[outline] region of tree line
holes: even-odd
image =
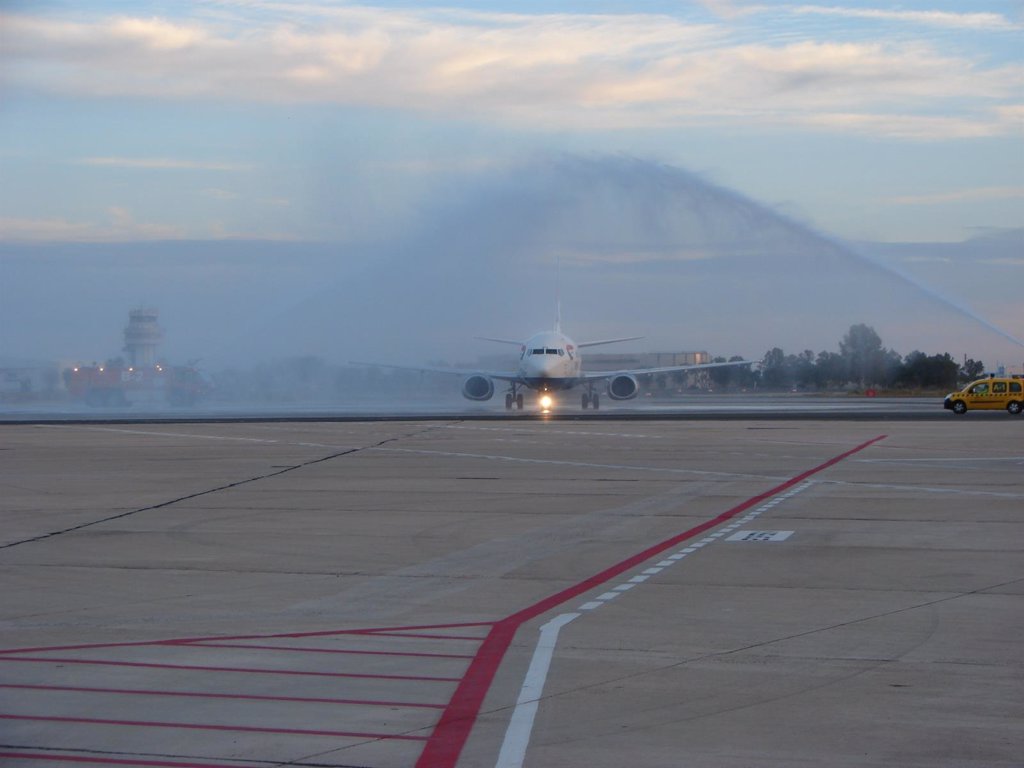
[[[928,355],[917,350],[905,356],[883,346],[881,338],[873,328],[864,324],[852,325],[840,343],[838,352],[823,351],[816,354],[809,349],[799,354],[787,354],[778,346],[767,351],[761,361],[759,370],[752,370],[753,366],[712,369],[708,372],[712,385],[717,389],[816,390],[860,389],[951,390],[982,375],[984,371],[984,364],[969,358],[961,365],[947,353]],[[727,362],[726,358],[718,357],[714,362]],[[735,356],[729,360],[743,359]]]

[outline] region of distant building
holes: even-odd
[[[712,362],[711,355],[707,351],[685,352],[616,353],[595,353],[584,350],[583,364],[584,370],[593,371],[610,371],[626,369],[651,368],[703,364]]]
[[[40,361],[0,359],[0,401],[14,401],[26,399],[35,399],[42,395],[51,396],[63,388],[57,363]]]
[[[124,351],[127,355],[129,365],[135,367],[151,367],[157,362],[156,350],[163,337],[163,332],[158,323],[158,310],[151,308],[130,309],[129,316],[129,323],[124,330]]]

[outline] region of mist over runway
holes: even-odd
[[[343,403],[239,404],[214,403],[190,407],[156,407],[149,405],[109,408],[57,404],[46,407],[32,404],[5,409],[0,415],[0,423],[109,423],[190,422],[333,421],[402,421],[419,420],[514,421],[521,420],[565,421],[680,420],[785,420],[789,419],[950,421],[954,416],[943,409],[939,398],[826,396],[791,394],[688,395],[662,399],[645,398],[606,405],[599,411],[581,411],[575,397],[562,397],[546,411],[531,396],[524,411],[507,411],[498,398],[486,403],[471,403],[451,392],[447,397],[368,397],[349,400]],[[975,412],[972,417],[979,419],[1007,417],[1005,412]],[[459,379],[450,376],[453,389]]]
[[[654,351],[702,350],[756,360],[774,346],[793,353],[833,349],[850,325],[866,322],[878,331],[886,345],[905,355],[915,350],[985,359],[989,367],[1020,359],[1017,304],[1008,271],[1019,249],[1020,231],[978,239],[941,251],[945,260],[981,253],[968,270],[971,284],[989,283],[984,308],[956,299],[956,285],[911,271],[927,248],[902,261],[898,251],[844,244],[768,206],[679,167],[632,157],[568,154],[547,154],[437,183],[400,225],[358,240],[335,242],[198,241],[0,246],[8,298],[0,309],[0,324],[19,330],[4,337],[5,355],[99,362],[115,354],[125,311],[142,300],[160,309],[168,358],[177,362],[199,359],[204,370],[284,366],[291,359],[309,355],[339,364],[350,360],[415,365],[435,361],[472,366],[479,357],[500,352],[475,336],[522,339],[553,326],[560,284],[565,331],[575,339],[644,336],[624,349]],[[320,206],[342,209],[325,180]],[[325,158],[320,172],[326,179],[345,172]]]

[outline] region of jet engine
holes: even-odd
[[[465,398],[476,401],[484,401],[488,400],[493,396],[494,390],[494,385],[492,380],[482,375],[474,375],[467,378],[464,383],[462,389],[462,393]]]
[[[610,379],[608,383],[608,391],[609,397],[613,400],[624,400],[631,399],[637,396],[639,389],[639,382],[633,375],[625,374],[620,374]]]

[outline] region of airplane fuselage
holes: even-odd
[[[572,388],[579,383],[582,361],[578,347],[570,338],[557,331],[548,331],[535,334],[521,346],[518,372],[521,382],[531,389],[543,392],[558,391]]]

